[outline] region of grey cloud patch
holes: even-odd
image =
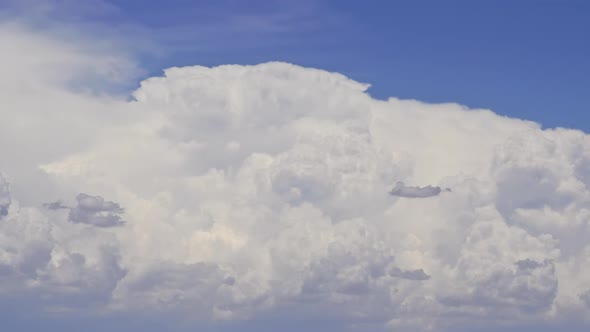
[[[440,187],[436,187],[429,185],[424,187],[412,186],[407,186],[402,182],[397,182],[396,186],[390,191],[390,195],[401,197],[412,198],[424,198],[436,196],[440,194],[443,190]],[[451,191],[447,187],[444,191]]]
[[[541,263],[528,259],[518,261],[516,270],[508,269],[496,271],[474,281],[473,290],[466,294],[449,296],[440,298],[441,303],[452,306],[492,306],[499,307],[509,306],[522,312],[529,313],[542,312],[548,310],[554,302],[558,289],[558,282],[553,261],[546,259]]]
[[[295,205],[305,202],[317,202],[330,196],[331,190],[328,185],[322,182],[321,179],[313,176],[298,175],[288,171],[283,171],[276,175],[273,180],[272,186],[274,191],[282,197],[286,201]]]
[[[423,269],[411,270],[403,270],[398,268],[394,268],[389,274],[394,277],[411,280],[420,281],[427,280],[431,278],[431,276],[426,273],[425,273]]]
[[[42,205],[47,209],[52,210],[68,209],[72,209],[71,208],[65,205],[59,199],[58,201],[46,203]]]
[[[76,207],[71,208],[68,218],[72,223],[80,223],[92,225],[98,227],[113,227],[122,225],[126,222],[119,216],[125,211],[117,203],[110,201],[105,201],[101,196],[93,196],[82,193],[80,193],[76,198],[78,202]]]
[[[12,201],[11,202],[11,197],[9,188],[9,184],[8,182],[0,172],[0,218],[6,216],[8,213],[8,209]]]
[[[193,317],[203,320],[207,319],[208,313],[212,311],[232,311],[234,304],[231,296],[220,296],[220,292],[226,292],[238,282],[235,278],[226,275],[217,264],[207,263],[184,264],[164,262],[149,267],[149,272],[136,277],[130,277],[121,289],[123,293],[134,294],[129,299],[127,305],[156,308],[181,309],[189,305],[192,311]],[[213,299],[210,301],[202,301],[202,299]]]
[[[584,302],[587,307],[590,308],[590,289],[579,295],[580,299]]]
[[[535,261],[528,258],[527,259],[521,260],[520,260],[515,263],[519,269],[523,270],[527,270],[534,269],[544,266],[544,264],[540,262]]]
[[[233,286],[236,282],[236,279],[234,277],[230,276],[225,278],[223,283],[227,285]]]

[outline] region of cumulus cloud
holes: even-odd
[[[543,130],[536,123],[498,116],[488,110],[472,110],[456,104],[429,104],[408,100],[374,100],[364,91],[369,87],[336,73],[275,62],[253,66],[188,67],[167,69],[162,77],[146,78],[128,101],[72,91],[57,69],[65,68],[69,56],[83,63],[104,63],[87,54],[26,32],[14,52],[29,52],[33,56],[24,62],[15,57],[10,69],[26,77],[17,89],[3,77],[0,99],[12,105],[1,109],[0,136],[4,172],[10,176],[11,195],[5,180],[0,180],[0,276],[0,304],[16,303],[42,317],[58,313],[58,319],[85,316],[113,317],[147,315],[193,327],[225,321],[237,324],[260,318],[282,321],[335,321],[352,328],[401,329],[412,331],[469,329],[483,322],[513,326],[542,321],[557,324],[566,320],[588,325],[587,291],[590,287],[590,247],[587,242],[590,216],[589,162],[590,138],[582,132],[564,129]],[[46,203],[52,197],[76,197],[76,204]],[[35,57],[43,50],[34,47],[49,47],[54,62]],[[404,183],[435,183],[441,186],[411,187]],[[433,199],[391,199],[391,195],[406,197],[437,197]],[[43,69],[38,80],[28,61]],[[441,194],[444,188],[453,188],[452,195]]]
[[[13,318],[6,317],[5,322],[18,316],[25,315],[40,317],[44,312],[93,311],[100,310],[109,304],[116,285],[126,273],[121,263],[120,246],[114,235],[96,228],[77,228],[65,220],[50,218],[34,207],[17,207],[0,223],[0,291],[3,295],[0,304],[1,308],[19,309]]]
[[[55,211],[60,210],[69,210],[68,220],[73,223],[77,223],[91,225],[98,227],[109,227],[122,226],[125,222],[120,215],[126,211],[118,204],[111,201],[106,201],[100,196],[94,196],[83,193],[81,193],[76,196],[77,204],[73,207],[66,206],[61,200],[42,204],[46,209]]]
[[[68,220],[74,223],[78,223],[87,224],[99,227],[109,227],[120,226],[125,224],[120,215],[125,211],[117,203],[109,201],[105,201],[101,196],[93,196],[82,193],[76,197],[77,203],[75,207],[71,208],[68,216]],[[54,208],[56,207],[55,203],[49,208]],[[64,208],[61,206],[57,206],[57,208]]]

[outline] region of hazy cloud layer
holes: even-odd
[[[30,316],[73,321],[80,317],[101,317],[105,322],[146,316],[175,330],[228,324],[239,329],[259,319],[288,325],[307,320],[306,330],[351,330],[456,331],[481,327],[515,327],[535,323],[588,325],[590,277],[590,180],[590,137],[579,131],[563,129],[541,130],[539,125],[453,104],[428,104],[410,100],[375,100],[365,93],[367,86],[338,74],[281,63],[239,66],[169,68],[162,77],[147,78],[133,94],[133,101],[71,91],[71,83],[89,75],[86,68],[94,68],[93,77],[121,70],[119,55],[88,51],[85,45],[65,45],[14,26],[1,26],[0,41],[13,46],[0,55],[0,100],[11,107],[0,107],[0,129],[1,169],[12,182],[0,181],[0,305]],[[74,204],[56,202],[41,206],[57,197],[76,197]],[[410,187],[403,183],[435,184],[441,187]],[[398,199],[393,195],[430,199]]]

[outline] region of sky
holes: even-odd
[[[291,1],[269,0],[238,1],[232,0],[210,1],[170,0],[164,4],[158,1],[51,1],[53,8],[31,13],[29,1],[8,1],[8,6],[38,24],[47,19],[65,22],[104,35],[105,25],[126,43],[131,42],[131,48],[140,48],[142,67],[147,70],[145,77],[160,74],[163,68],[187,65],[254,64],[272,61],[283,61],[342,73],[358,81],[372,83],[370,93],[377,98],[395,97],[433,102],[457,102],[472,108],[490,109],[499,114],[537,121],[545,127],[574,127],[588,132],[590,98],[587,89],[590,84],[590,47],[586,41],[590,30],[590,4],[583,0],[466,1],[462,0],[440,1]]]
[[[0,324],[2,329],[32,331],[375,331],[482,331],[588,331],[590,324],[590,146],[588,106],[590,6],[586,1],[202,1],[24,1],[0,1],[0,74]]]

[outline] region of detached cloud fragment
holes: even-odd
[[[397,182],[396,185],[389,193],[394,196],[410,198],[424,198],[436,196],[440,194],[442,190],[440,187],[434,187],[430,185],[423,187],[411,186],[407,186],[402,182]],[[450,189],[445,189],[445,191],[450,191]]]
[[[519,269],[524,270],[530,270],[538,268],[543,266],[548,262],[538,262],[534,260],[527,258],[528,259],[520,260],[515,263]]]
[[[67,209],[71,209],[71,208],[65,205],[64,205],[62,201],[58,200],[58,201],[51,202],[43,204],[43,205],[46,209],[53,210]]]
[[[105,201],[101,196],[93,196],[81,193],[76,197],[77,201],[77,205],[70,210],[68,220],[74,223],[79,223],[91,225],[98,227],[114,227],[123,225],[125,222],[120,215],[125,211],[117,203],[109,201]],[[66,208],[53,203],[50,207],[57,208]]]
[[[580,298],[589,309],[590,309],[590,289],[588,290],[579,295]]]
[[[7,180],[4,177],[2,173],[0,173],[0,219],[8,214],[8,209],[12,201],[11,198],[9,184]]]
[[[425,273],[423,269],[409,270],[402,270],[398,268],[394,268],[391,272],[390,270],[390,275],[396,277],[404,279],[419,281],[427,280],[431,278],[431,276]]]

